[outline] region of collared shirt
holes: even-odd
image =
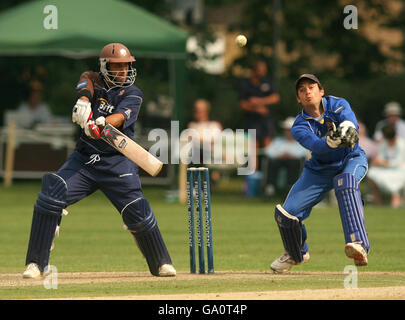
[[[311,151],[311,158],[305,162],[305,166],[316,171],[329,170],[337,170],[341,167],[347,157],[362,152],[362,150],[357,143],[352,151],[350,148],[330,148],[326,142],[326,135],[332,122],[338,127],[340,123],[346,120],[353,122],[358,130],[358,123],[348,101],[343,98],[332,96],[327,96],[322,98],[322,103],[324,108],[324,112],[320,117],[315,119],[309,115],[303,110],[298,114],[291,129],[291,133],[296,140],[305,148]]]

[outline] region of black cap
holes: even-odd
[[[318,84],[321,89],[322,87],[322,86],[319,80],[315,75],[311,74],[309,74],[305,73],[305,74],[300,75],[298,79],[296,81],[296,86],[295,84],[296,89],[296,93],[298,90],[298,86],[301,80],[306,79],[312,80],[313,81]]]

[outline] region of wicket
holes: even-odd
[[[205,230],[207,251],[208,269],[208,273],[214,273],[213,251],[212,232],[211,202],[210,187],[209,168],[204,167],[200,167],[196,168],[187,168],[187,195],[188,217],[188,232],[189,242],[190,264],[190,273],[196,273],[195,231],[194,216],[194,192],[195,194],[196,217],[197,233],[197,240],[199,263],[199,273],[204,275],[205,271],[204,236],[204,227],[203,210],[205,213]]]

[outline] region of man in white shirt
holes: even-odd
[[[42,96],[41,85],[35,81],[30,87],[31,87],[27,100],[21,103],[17,109],[18,119],[19,119],[17,125],[22,128],[29,129],[33,128],[36,124],[50,122],[53,117],[49,107],[46,103],[42,101]]]
[[[374,139],[379,142],[381,141],[383,137],[382,128],[389,124],[394,124],[395,126],[397,136],[402,137],[400,138],[405,139],[405,120],[401,119],[402,113],[402,107],[398,102],[392,101],[386,104],[384,108],[384,114],[386,118],[378,122],[376,125],[374,136]]]
[[[379,206],[383,204],[381,194],[381,192],[387,193],[391,196],[390,204],[392,208],[399,208],[402,203],[402,198],[401,193],[405,186],[405,140],[395,134],[395,127],[392,123],[383,128],[383,138],[380,144],[380,147],[378,155],[372,159],[371,164],[367,175],[369,184],[373,193],[374,199],[374,203]]]

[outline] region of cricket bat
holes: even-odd
[[[101,134],[101,138],[111,146],[135,163],[144,170],[152,176],[156,176],[161,170],[163,166],[162,162],[134,141],[110,124],[106,124]]]

